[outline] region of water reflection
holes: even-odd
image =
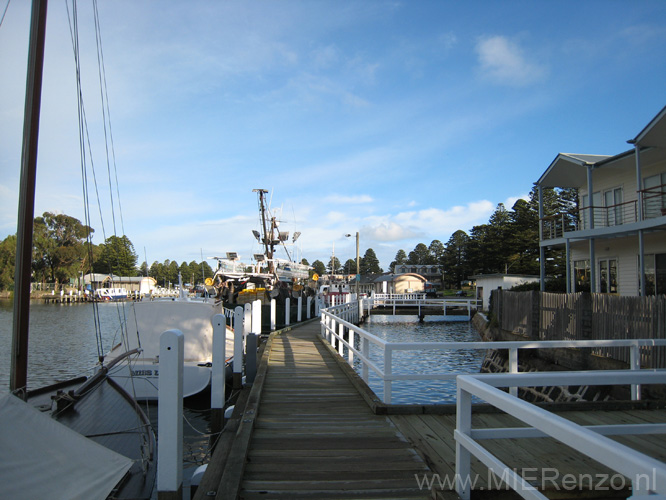
[[[432,317],[420,324],[417,316],[390,316],[372,315],[362,328],[388,342],[441,342],[452,341],[461,342],[481,341],[480,336],[469,322],[445,322]],[[415,351],[394,351],[392,369],[394,374],[410,374],[417,373],[434,374],[457,373],[479,373],[485,354],[484,350],[417,350]],[[392,404],[420,404],[455,403],[456,389],[455,381],[394,381],[392,387]],[[369,385],[378,396],[383,397],[384,387],[379,377],[370,369],[369,376]],[[370,343],[371,360],[379,366],[383,366],[383,353],[379,346]],[[360,363],[356,362],[356,370],[360,371]]]

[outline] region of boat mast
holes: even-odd
[[[259,202],[263,233],[263,241],[265,248],[266,258],[268,262],[268,267],[269,273],[274,274],[275,270],[273,260],[273,221],[271,221],[271,233],[269,238],[267,229],[266,212],[264,196],[268,191],[264,189],[254,189],[253,192],[257,192],[259,196]]]
[[[10,390],[24,400],[26,395],[27,379],[29,316],[33,235],[34,206],[39,125],[47,7],[47,0],[33,0],[32,6],[24,117],[24,123],[20,180],[15,272],[12,349],[10,381]]]

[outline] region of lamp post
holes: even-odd
[[[360,272],[359,248],[359,232],[357,231],[355,235],[356,237],[356,283],[355,288],[357,299],[358,301],[359,295]],[[351,237],[351,234],[346,234],[345,237]]]

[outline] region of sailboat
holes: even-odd
[[[107,354],[106,359],[119,361],[110,372],[112,379],[132,394],[138,400],[156,400],[158,396],[160,339],[162,333],[170,329],[180,330],[184,336],[183,398],[194,396],[209,388],[212,374],[213,316],[223,314],[228,317],[232,316],[233,311],[225,310],[221,301],[214,298],[190,298],[183,287],[181,275],[179,275],[180,295],[176,298],[170,298],[133,302],[130,306],[126,324],[127,328],[126,342],[118,344]],[[226,331],[226,355],[225,364],[229,377],[231,376],[230,364],[233,358],[234,330],[227,324]],[[141,350],[139,355],[128,357],[127,352],[137,352]],[[121,362],[126,356],[128,361]]]
[[[37,150],[47,4],[47,0],[33,0],[31,24],[19,200],[10,386],[11,393],[0,399],[0,481],[4,498],[150,499],[154,487],[156,471],[155,438],[149,421],[133,399],[108,377],[109,366],[101,365],[94,377],[74,379],[34,391],[28,391],[27,379],[31,268]]]

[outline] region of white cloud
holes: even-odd
[[[497,83],[515,86],[522,86],[531,84],[542,79],[546,74],[546,67],[529,61],[524,57],[523,52],[519,46],[504,36],[495,36],[482,39],[477,43],[476,49],[479,59],[480,68],[483,76]]]
[[[335,194],[327,196],[323,200],[324,202],[329,203],[359,204],[364,204],[371,203],[375,200],[371,196],[367,195],[346,196],[344,195]]]

